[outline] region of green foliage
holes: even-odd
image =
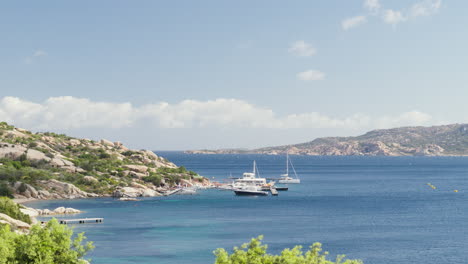
[[[145,177],[142,178],[142,180],[146,182],[150,182],[154,185],[156,186],[160,186],[162,182],[162,176],[157,174],[152,174],[152,175]]]
[[[13,193],[12,189],[8,186],[8,184],[4,182],[0,182],[0,196],[6,197],[13,198]]]
[[[34,148],[38,146],[37,142],[32,142],[28,144],[29,149],[30,148]]]
[[[39,225],[34,225],[28,234],[18,234],[11,231],[9,226],[0,227],[0,264],[16,263],[27,264],[80,264],[85,262],[80,259],[89,251],[94,248],[92,242],[82,243],[86,238],[82,232],[72,239],[73,231],[66,226],[59,224],[55,218],[48,222],[44,228]]]
[[[131,156],[135,154],[137,154],[137,152],[129,150],[124,152],[121,154],[128,157]]]
[[[0,122],[0,129],[5,130],[13,130],[14,128],[14,126],[12,126],[5,122]]]
[[[216,258],[215,264],[362,264],[363,262],[359,260],[344,260],[344,255],[337,256],[336,261],[327,260],[328,252],[322,252],[321,243],[314,243],[307,252],[304,253],[301,246],[296,246],[292,249],[284,249],[280,255],[271,255],[267,253],[268,246],[261,243],[263,236],[259,236],[258,238],[254,238],[248,243],[243,244],[241,247],[235,247],[232,254],[229,254],[225,249],[218,249],[214,251]]]
[[[13,183],[19,181],[27,183],[32,184],[39,180],[46,180],[52,178],[52,174],[54,171],[54,169],[47,166],[42,162],[30,162],[29,160],[17,161],[19,160],[0,159],[0,163],[4,163],[4,166],[0,166],[0,182],[6,182]]]
[[[27,223],[31,223],[31,219],[28,215],[24,214],[20,211],[20,206],[14,202],[9,198],[5,197],[0,197],[0,213],[6,214],[7,215],[15,219],[17,219]]]

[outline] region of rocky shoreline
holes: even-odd
[[[318,138],[312,141],[298,144],[261,148],[248,150],[244,149],[195,150],[189,150],[184,152],[188,154],[251,154],[284,155],[287,153],[291,155],[326,156],[468,156],[468,124],[452,124],[448,125],[425,127],[406,127],[387,129],[374,130],[359,136],[351,137],[332,137]]]
[[[0,122],[0,173],[5,176],[0,179],[0,195],[13,197],[21,201],[27,201],[31,199],[47,200],[54,199],[73,199],[107,197],[125,197],[129,198],[162,196],[165,192],[179,186],[191,187],[198,186],[206,187],[211,184],[208,179],[175,164],[149,150],[137,150],[129,149],[119,142],[114,142],[104,139],[98,141],[69,137],[65,135],[47,132],[43,133],[35,133]]]

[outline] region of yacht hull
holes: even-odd
[[[268,194],[267,192],[263,191],[258,191],[240,190],[234,190],[235,194],[239,196],[267,196]]]
[[[278,183],[285,184],[300,184],[300,179],[291,179],[287,180],[279,180]]]

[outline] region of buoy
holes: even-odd
[[[455,190],[453,191],[457,193],[458,191],[459,190]]]
[[[436,189],[436,187],[430,183],[428,183],[426,184],[434,190]]]

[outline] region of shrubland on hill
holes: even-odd
[[[0,125],[0,195],[21,198],[51,199],[68,198],[78,198],[104,196],[156,196],[166,189],[179,184],[190,186],[196,184],[209,184],[208,180],[191,171],[187,171],[184,167],[180,167],[148,150],[133,150],[129,149],[119,142],[111,142],[107,140],[94,141],[87,139],[80,139],[48,132],[44,133],[33,133],[24,129],[12,127],[3,121]]]

